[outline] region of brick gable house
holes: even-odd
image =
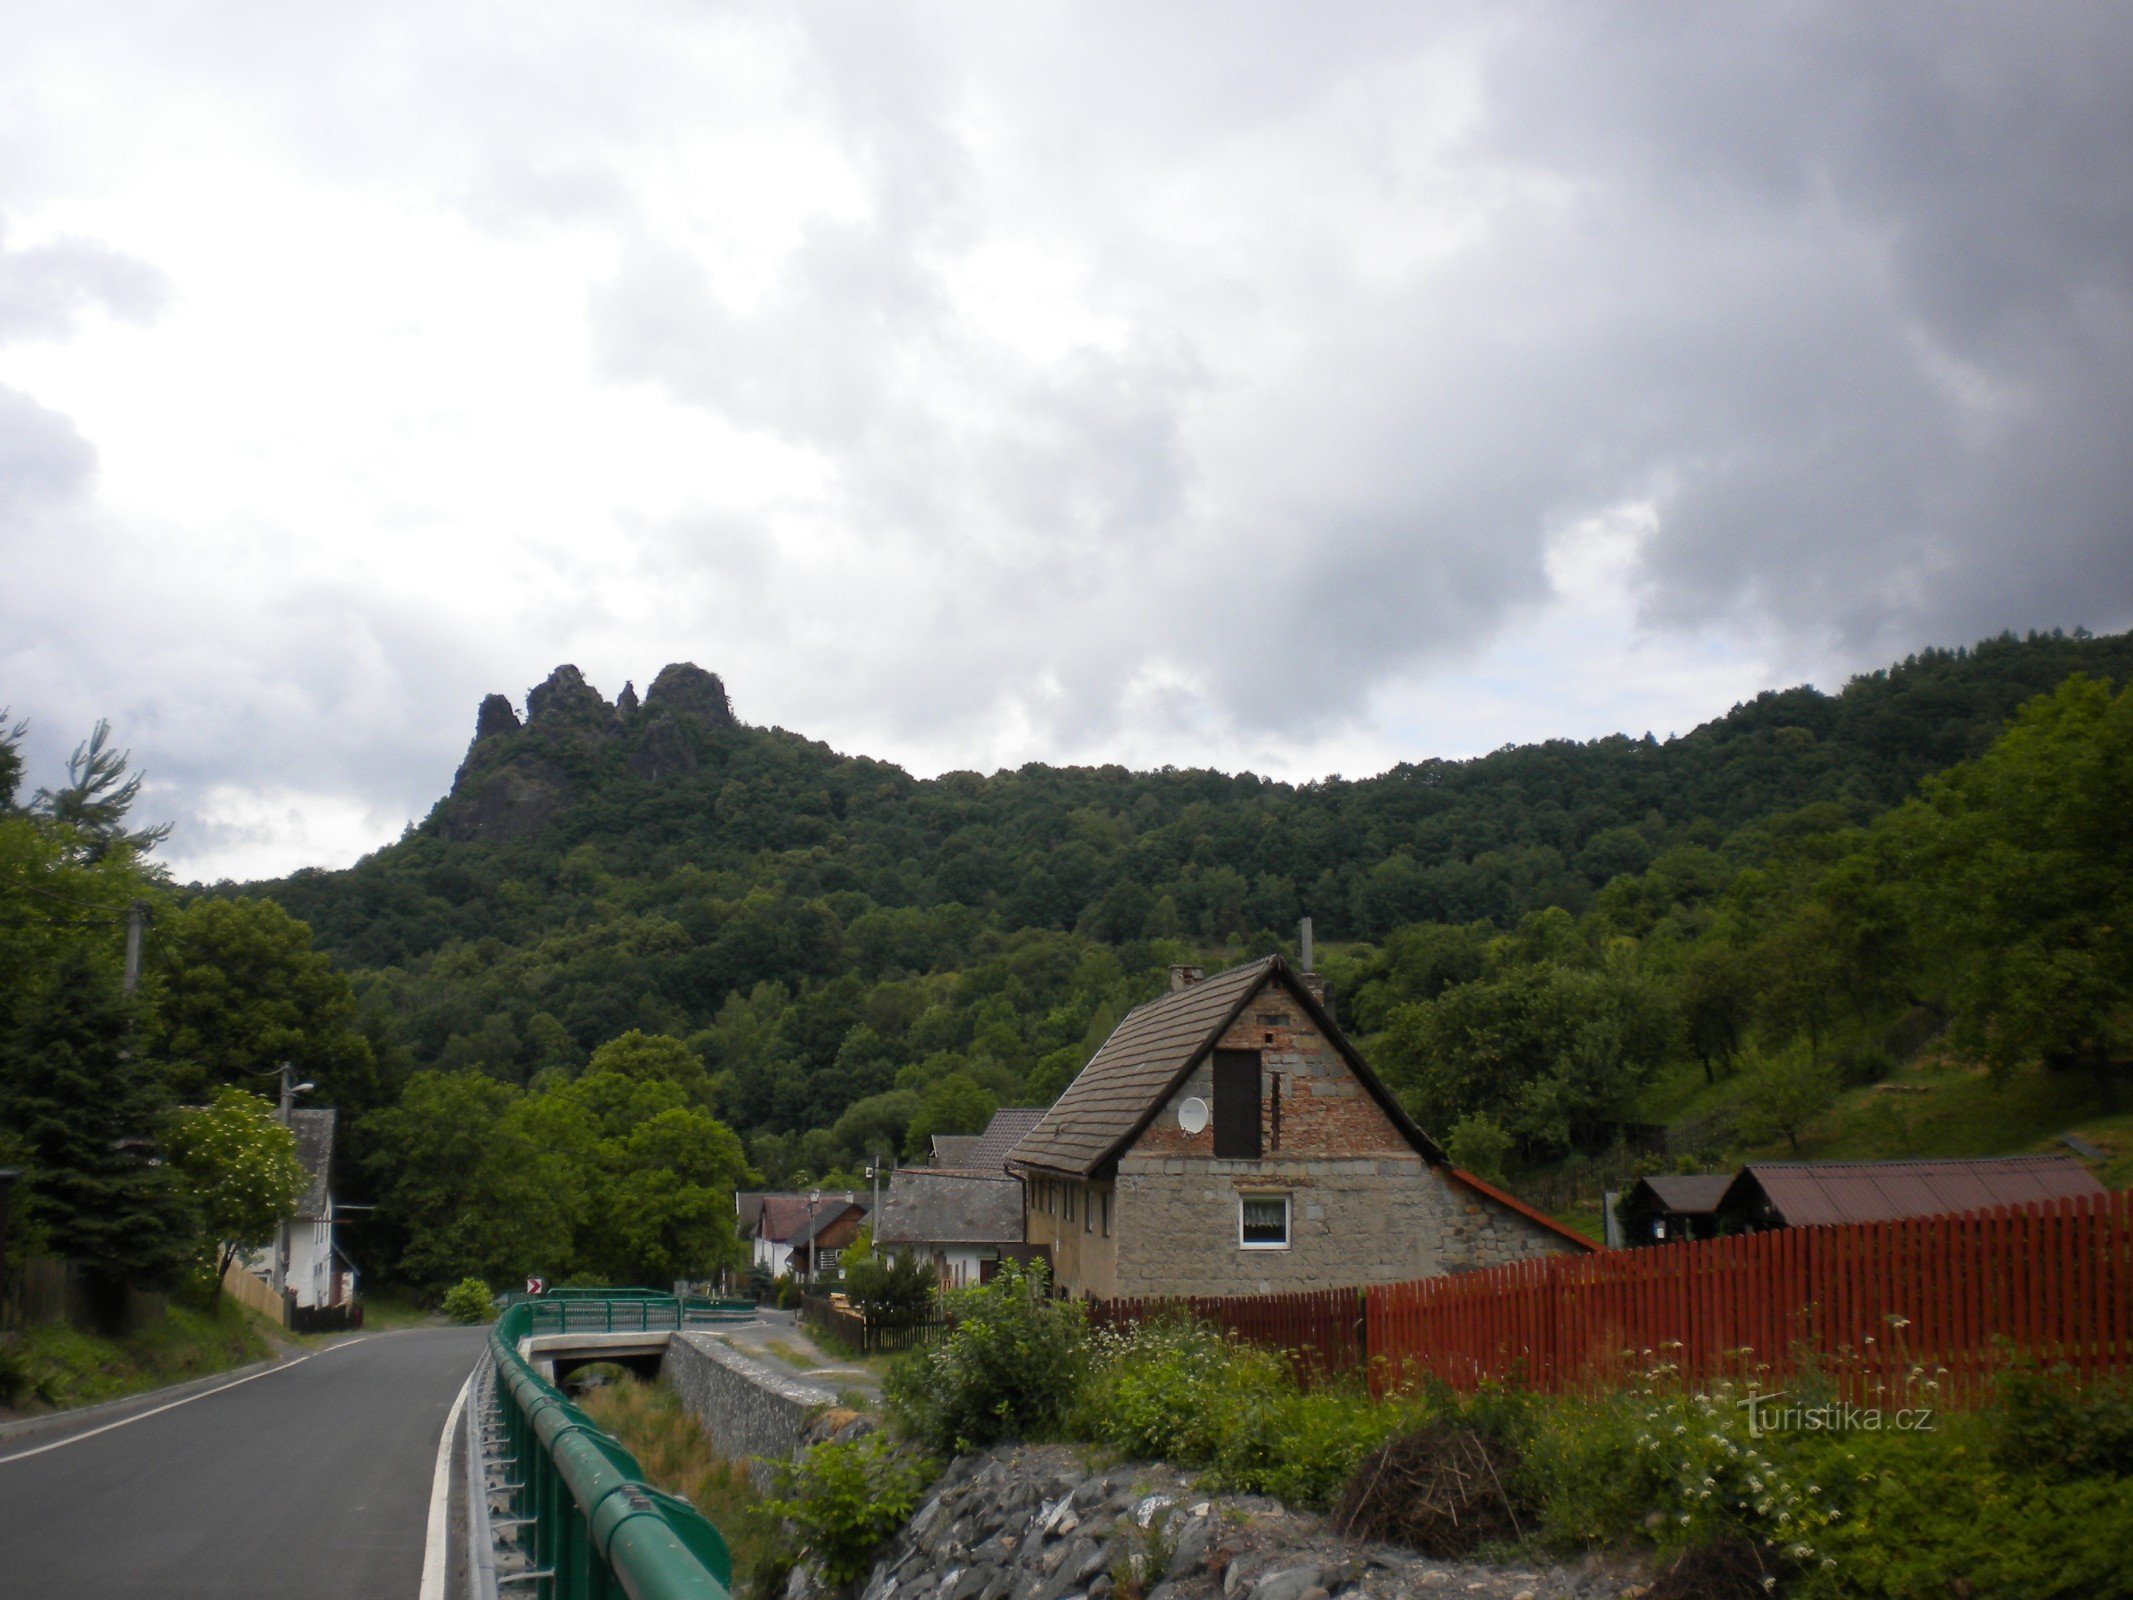
[[[1171,992],[1130,1012],[1040,1122],[1017,1142],[1006,1165],[1023,1183],[1027,1244],[1048,1250],[1059,1290],[1093,1297],[1272,1293],[1415,1279],[1544,1254],[1594,1248],[1586,1239],[1453,1166],[1369,1069],[1322,1004],[1316,980],[1275,955],[1203,979],[1194,968],[1173,968]]]

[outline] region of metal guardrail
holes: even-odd
[[[598,1298],[579,1296],[523,1300],[504,1309],[489,1339],[494,1401],[491,1465],[500,1467],[529,1567],[497,1576],[498,1588],[513,1596],[529,1592],[542,1600],[729,1600],[732,1561],[719,1530],[685,1502],[644,1483],[636,1459],[534,1369],[518,1350],[520,1340],[542,1332],[671,1330],[688,1324],[691,1307],[672,1296],[633,1295]]]

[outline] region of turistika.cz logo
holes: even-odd
[[[1891,1411],[1877,1406],[1860,1406],[1844,1401],[1788,1404],[1784,1392],[1752,1395],[1735,1402],[1747,1412],[1751,1438],[1779,1432],[1818,1431],[1897,1431],[1908,1432],[1931,1431],[1935,1425],[1933,1407],[1905,1408]]]

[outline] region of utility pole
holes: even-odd
[[[881,1157],[878,1149],[872,1154],[869,1171],[873,1187],[873,1202],[869,1220],[878,1237],[880,1202],[880,1171]]]
[[[135,994],[138,984],[143,928],[147,908],[144,902],[136,900],[129,905],[126,926],[122,993],[129,997]]]
[[[289,1239],[287,1218],[283,1218],[277,1225],[271,1280],[271,1287],[278,1298],[285,1290]],[[283,1128],[291,1128],[294,1093],[292,1083],[293,1071],[291,1062],[283,1061],[279,1065],[279,1098],[277,1120]]]

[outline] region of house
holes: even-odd
[[[1373,1073],[1327,1012],[1317,977],[1272,956],[1208,977],[1192,966],[1172,968],[1170,992],[1128,1013],[1043,1118],[1016,1143],[1006,1164],[1024,1185],[1025,1243],[1048,1251],[1060,1291],[1098,1297],[1267,1293],[1407,1280],[1595,1246],[1590,1241],[1452,1165]]]
[[[356,1270],[337,1244],[335,1203],[332,1191],[332,1167],[337,1131],[337,1113],[331,1109],[298,1109],[287,1113],[297,1159],[307,1181],[294,1211],[274,1243],[248,1256],[246,1269],[271,1286],[279,1288],[292,1311],[322,1312],[347,1305],[355,1298]]]
[[[867,1196],[850,1191],[750,1192],[736,1194],[737,1227],[749,1250],[750,1268],[759,1267],[774,1276],[808,1274],[808,1237],[814,1236],[817,1270],[835,1263],[835,1253],[851,1242],[871,1205]],[[849,1217],[856,1208],[857,1219]]]
[[[904,1167],[893,1172],[874,1235],[876,1248],[897,1255],[917,1253],[930,1260],[941,1288],[953,1288],[992,1280],[1000,1261],[1024,1254],[1024,1226],[1021,1183],[1001,1170],[993,1173]]]
[[[2021,1155],[1986,1158],[1814,1163],[1751,1163],[1732,1179],[1715,1208],[1718,1228],[1727,1233],[1947,1214],[2100,1194],[2105,1189],[2087,1168],[2071,1156]]]
[[[1735,1177],[1732,1173],[1655,1175],[1641,1179],[1616,1203],[1616,1214],[1622,1226],[1624,1241],[1631,1246],[1714,1238],[1718,1235],[1717,1206]]]

